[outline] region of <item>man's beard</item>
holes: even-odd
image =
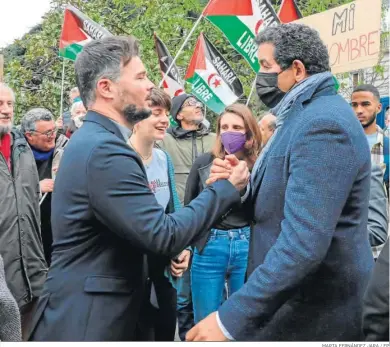
[[[372,116],[372,118],[370,118],[366,124],[362,124],[363,128],[366,128],[372,125],[376,120],[376,116],[377,116],[375,112]]]
[[[10,121],[9,124],[5,125],[0,125],[0,138],[2,138],[5,134],[10,133],[10,132],[12,129],[12,124]]]
[[[149,109],[144,108],[138,109],[137,108],[134,104],[125,107],[122,111],[125,119],[128,123],[129,125],[133,126],[137,123],[147,118],[151,115],[152,111]]]
[[[201,118],[195,118],[188,121],[188,124],[199,126],[203,121],[204,120],[204,116],[203,113]]]
[[[199,126],[202,122],[204,120],[193,120],[189,122],[191,125]]]

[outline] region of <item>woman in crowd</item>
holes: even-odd
[[[70,124],[66,132],[66,137],[70,138],[74,132],[82,126],[85,116],[87,112],[86,108],[84,106],[83,102],[81,100],[74,102],[70,110],[71,114],[71,119]]]
[[[180,204],[175,187],[173,165],[168,154],[160,149],[154,148],[155,142],[163,139],[169,124],[168,116],[171,106],[171,99],[164,91],[154,88],[151,94],[151,105],[152,115],[134,126],[132,135],[128,142],[133,149],[140,157],[144,165],[148,179],[149,187],[154,194],[159,204],[165,209],[166,213],[171,213],[180,208]],[[174,279],[170,276],[179,277],[187,270],[191,254],[190,250],[185,250],[173,260],[168,257],[149,254],[147,258],[149,275],[151,282],[151,296],[145,312],[145,321],[140,324],[145,334],[145,340],[164,341],[173,341],[175,336],[176,322],[176,305],[177,299],[176,290],[173,285]]]
[[[191,281],[195,322],[197,323],[211,313],[217,310],[223,301],[225,281],[227,281],[228,295],[234,294],[244,283],[247,264],[250,233],[248,210],[243,207],[237,207],[222,217],[213,227],[204,249],[195,248],[191,273]],[[217,121],[217,140],[211,153],[207,153],[197,158],[190,172],[187,182],[184,202],[188,205],[206,186],[206,181],[209,176],[212,163],[215,158],[224,158],[226,154],[234,154],[238,159],[246,161],[250,170],[252,168],[259,154],[261,146],[261,135],[255,119],[249,109],[241,104],[234,104],[227,107]]]

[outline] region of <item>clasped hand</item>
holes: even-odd
[[[228,155],[223,159],[218,158],[214,159],[213,164],[210,171],[210,175],[206,183],[209,185],[219,180],[223,179],[227,179],[234,185],[236,189],[240,191],[244,189],[247,185],[249,181],[249,172],[246,161],[239,161],[235,155]]]

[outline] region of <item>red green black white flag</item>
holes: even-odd
[[[295,1],[296,0],[283,0],[280,7],[278,14],[279,18],[282,23],[288,23],[299,19],[302,18],[302,14],[299,9]]]
[[[255,38],[260,31],[267,27],[280,24],[279,18],[268,0],[210,0],[203,13],[204,16],[213,24],[220,29],[230,42],[235,49],[245,58],[255,72],[258,72],[260,67],[257,58],[257,46],[255,42]]]
[[[63,25],[59,45],[59,56],[75,61],[78,53],[81,52],[85,44],[94,39],[100,39],[107,36],[112,36],[112,34],[95,22],[86,16],[76,8],[70,5],[68,5],[65,10]]]
[[[192,93],[209,108],[216,113],[220,114],[226,106],[230,105],[237,101],[239,97],[243,94],[243,88],[239,78],[223,57],[204,35],[201,33],[199,37],[185,77],[188,82],[192,84]]]
[[[184,93],[184,83],[181,77],[178,69],[175,63],[165,78],[163,82],[163,87],[166,93],[173,97]],[[156,49],[159,61],[159,64],[162,76],[164,77],[167,71],[173,60],[173,59],[163,41],[154,33],[155,43]]]

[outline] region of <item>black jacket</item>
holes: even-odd
[[[41,218],[41,230],[43,246],[46,262],[50,267],[51,261],[52,244],[53,238],[52,239],[51,217],[51,200],[52,194],[48,193],[45,198],[42,202],[40,206]],[[68,142],[68,138],[61,134],[58,134],[56,139],[55,148],[53,154],[49,159],[45,161],[41,161],[35,160],[37,166],[39,177],[39,181],[46,179],[53,179],[53,173],[52,171],[53,161],[57,166],[62,156],[64,149]]]
[[[210,153],[205,153],[196,159],[192,167],[187,180],[184,201],[185,206],[188,204],[194,199],[207,187],[206,182],[210,174],[212,163],[215,157]],[[242,228],[249,225],[251,220],[250,209],[246,204],[240,204],[221,217],[212,227],[221,230],[229,230],[238,228]]]
[[[388,239],[376,262],[367,290],[364,297],[363,316],[363,328],[366,341],[389,341],[389,239]]]

